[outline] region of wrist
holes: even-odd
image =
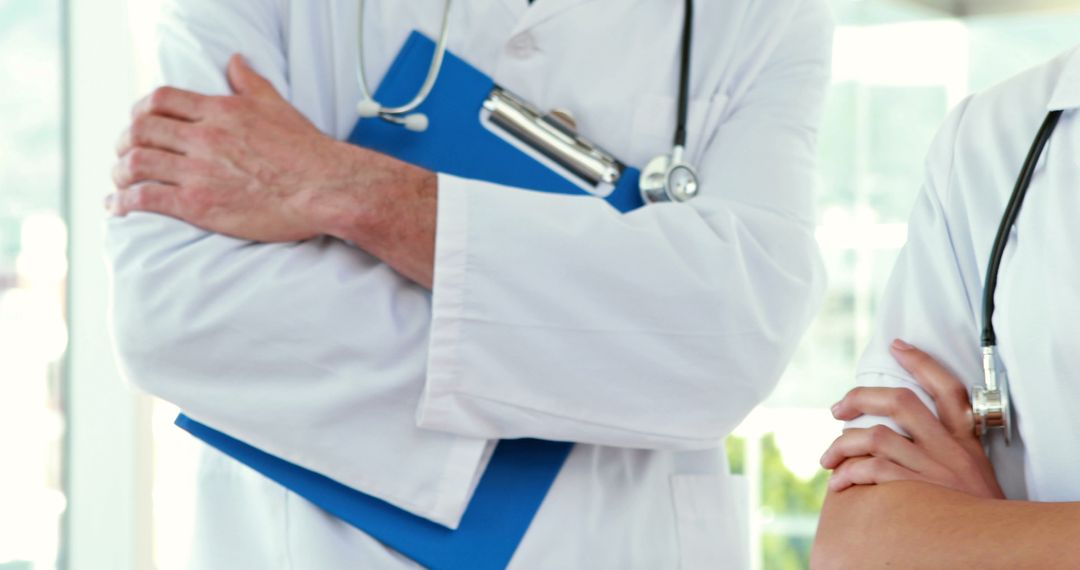
[[[309,198],[309,218],[317,232],[351,242],[366,249],[381,249],[384,244],[379,244],[395,234],[393,224],[402,217],[403,212],[398,211],[422,196],[434,193],[437,183],[434,173],[385,155],[344,142],[335,141],[336,147],[329,153],[332,164],[327,170],[336,173],[328,177],[327,184]]]
[[[312,183],[307,185],[299,204],[298,215],[315,234],[332,236],[351,241],[350,237],[343,234],[369,216],[367,212],[371,207],[367,202],[369,180],[372,176],[371,151],[340,141],[334,140],[321,151],[322,157]]]

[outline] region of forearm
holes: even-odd
[[[812,556],[812,567],[816,569],[877,568],[1073,568],[1080,567],[1080,551],[1071,547],[1080,528],[1080,503],[1047,503],[981,499],[933,485],[916,482],[900,482],[881,485],[855,487],[839,493],[829,493],[823,509]]]
[[[692,205],[649,206],[624,215],[595,198],[529,192],[450,176],[440,176],[437,259],[427,382],[418,418],[422,427],[477,437],[500,438],[534,437],[623,447],[693,449],[714,447],[770,392],[820,296],[821,274],[810,229],[784,216],[737,203],[701,198]]]
[[[324,233],[351,242],[425,288],[431,289],[433,279],[437,197],[437,179],[434,173],[387,156],[339,142],[338,151],[352,165],[349,180],[330,196],[312,196],[310,208]]]

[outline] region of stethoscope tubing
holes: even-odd
[[[673,140],[673,147],[685,147],[687,138],[687,122],[689,95],[689,85],[692,48],[693,14],[693,0],[685,0],[683,31],[681,44],[679,94],[676,122],[676,127]]]
[[[1062,114],[1061,109],[1049,113],[1041,126],[1025,160],[1013,191],[998,228],[984,280],[982,309],[983,327],[981,337],[982,348],[996,346],[997,339],[993,324],[993,317],[995,309],[995,294],[1002,261],[1009,237],[1016,222],[1030,186],[1037,166],[1046,146],[1054,131]]]
[[[436,48],[424,82],[415,96],[408,103],[395,107],[380,107],[379,114],[385,116],[398,116],[410,113],[419,107],[426,100],[433,88],[442,66],[447,45],[450,23],[450,15],[452,0],[445,0],[444,9],[440,33],[436,44]],[[364,65],[364,24],[365,0],[358,0],[357,75],[362,97],[366,100],[373,100],[372,94],[366,80],[366,75]]]

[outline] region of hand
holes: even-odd
[[[236,95],[214,97],[164,86],[135,105],[132,124],[122,135],[117,148],[118,160],[113,177],[117,192],[106,201],[111,211],[119,217],[136,210],[160,213],[178,218],[208,230],[249,240],[269,242],[303,240],[325,232],[321,220],[333,214],[334,193],[357,183],[358,160],[368,153],[325,136],[238,55],[228,62],[228,79]]]
[[[897,339],[892,343],[891,352],[898,361],[934,399],[939,414],[936,418],[914,392],[905,388],[855,388],[833,407],[833,415],[840,420],[851,420],[863,414],[888,416],[912,436],[909,440],[885,426],[846,430],[823,455],[821,463],[824,468],[835,470],[828,484],[833,491],[840,491],[854,485],[867,485],[906,480],[927,482],[983,498],[1004,498],[991,464],[974,432],[974,424],[967,389],[953,374],[927,354]]]

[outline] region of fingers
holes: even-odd
[[[124,189],[119,190],[106,199],[106,204],[112,214],[118,216],[124,216],[133,211],[153,212],[174,217],[181,218],[181,209],[182,205],[178,197],[179,187],[153,182],[140,184]]]
[[[892,388],[860,387],[851,390],[844,398],[833,407],[833,416],[840,420],[848,421],[863,415],[887,416],[891,418],[917,441],[930,441],[949,436],[938,418],[934,416],[913,391],[905,388]]]
[[[123,156],[136,147],[154,148],[169,151],[180,154],[186,154],[191,143],[191,134],[192,124],[187,122],[156,115],[142,115],[135,118],[132,123],[121,135],[116,146],[117,156]]]
[[[920,481],[929,482],[927,478],[911,470],[896,464],[886,459],[874,457],[867,458],[853,458],[849,459],[835,469],[828,483],[829,489],[835,492],[841,491],[855,485],[871,485],[899,481]]]
[[[234,54],[229,61],[227,71],[228,80],[234,92],[239,95],[264,96],[278,97],[277,92],[272,83],[256,72],[240,54]]]
[[[190,160],[183,156],[175,153],[155,149],[141,148],[135,148],[122,156],[113,169],[113,182],[118,189],[125,189],[142,182],[155,182],[175,185],[181,183],[185,174],[191,170]]]
[[[935,401],[940,420],[954,437],[973,437],[974,427],[967,387],[947,369],[926,353],[898,339],[891,344],[891,351],[894,357],[917,381],[930,395]]]
[[[180,120],[195,121],[202,119],[204,115],[203,106],[209,97],[173,87],[160,87],[136,103],[133,108],[132,113],[133,118],[145,115],[156,115],[169,117]]]
[[[847,429],[830,447],[821,458],[821,465],[826,469],[835,469],[849,458],[867,456],[884,458],[916,472],[925,473],[935,469],[936,463],[921,449],[909,440],[885,426],[879,425],[868,429]]]

